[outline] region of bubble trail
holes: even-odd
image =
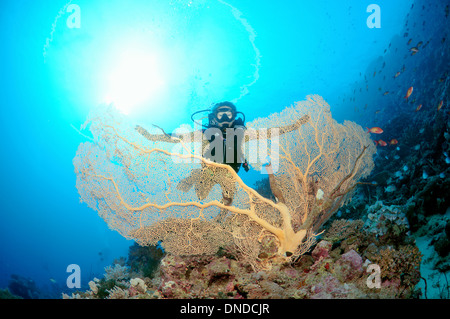
[[[49,37],[46,38],[46,42],[43,48],[43,50],[44,64],[46,61],[47,51],[50,46],[50,45],[53,40],[53,35],[56,29],[57,21],[65,14],[68,7],[72,2],[74,0],[69,0],[64,6],[64,7],[60,9],[58,13],[53,22],[51,32],[49,36]]]
[[[247,19],[243,18],[243,13],[232,5],[222,0],[217,1],[230,8],[233,15],[245,28],[249,35],[249,39],[255,53],[255,62],[254,66],[255,70],[253,74],[253,81],[240,87],[240,92],[241,92],[239,97],[235,99],[231,100],[234,104],[243,97],[249,94],[249,88],[256,83],[259,78],[259,73],[261,62],[261,56],[260,52],[255,43],[257,35],[255,30],[250,24]]]

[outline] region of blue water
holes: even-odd
[[[102,103],[114,102],[134,121],[142,125],[157,124],[169,132],[184,123],[190,124],[190,114],[219,101],[233,100],[249,121],[279,111],[310,94],[320,94],[331,105],[333,115],[338,121],[353,120],[363,126],[381,125],[405,110],[406,105],[398,103],[419,74],[424,77],[447,41],[441,42],[449,30],[444,15],[445,1],[382,0],[298,1],[237,0],[221,1],[156,0],[138,1],[70,1],[78,7],[68,13],[66,1],[2,1],[0,7],[0,73],[2,152],[1,157],[0,288],[6,288],[12,273],[31,278],[48,296],[55,297],[65,289],[68,264],[80,264],[83,286],[95,276],[101,277],[104,267],[110,265],[116,257],[126,256],[130,242],[109,228],[96,213],[79,201],[72,161],[79,144],[88,139],[77,131],[86,119],[89,110]],[[366,7],[374,2],[380,6],[381,28],[368,28]],[[430,42],[419,54],[412,57],[408,49],[419,41]],[[403,64],[407,69],[395,83],[393,77]],[[392,93],[385,100],[377,87]],[[371,90],[366,90],[365,78],[370,78]],[[415,16],[407,17],[416,1]],[[372,75],[381,70],[386,79]],[[355,103],[347,103],[351,97],[356,97]],[[254,173],[249,173],[247,179],[256,178]],[[71,16],[79,10],[80,16]],[[411,45],[405,43],[413,38]]]

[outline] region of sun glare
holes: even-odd
[[[162,69],[162,62],[160,58],[154,54],[138,50],[127,50],[120,55],[117,61],[113,61],[113,65],[107,80],[108,82],[108,90],[105,98],[105,102],[112,103],[125,114],[129,114],[135,111],[146,103],[153,99],[164,89],[165,85]]]

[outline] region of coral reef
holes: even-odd
[[[0,289],[0,299],[23,299],[23,297],[12,294],[9,290],[10,289]]]
[[[160,261],[164,255],[162,248],[157,246],[141,246],[136,243],[134,245],[130,246],[129,251],[128,258],[126,262],[132,272],[139,276],[147,277],[152,278],[155,272],[158,268]]]
[[[397,205],[385,206],[382,201],[378,201],[367,208],[367,219],[364,226],[368,232],[377,236],[381,240],[387,241],[386,237],[397,238],[403,238],[403,235],[409,235],[409,223],[404,212],[404,206]]]
[[[13,295],[19,296],[24,299],[40,299],[41,293],[38,288],[35,282],[31,278],[27,278],[16,274],[12,274],[8,286],[9,292]]]
[[[96,279],[89,284],[90,290],[63,297],[70,298],[114,298],[147,299],[196,298],[233,299],[297,298],[303,299],[344,298],[406,298],[417,297],[423,292],[415,288],[420,279],[420,267],[421,255],[417,247],[403,234],[398,234],[399,238],[375,236],[370,232],[370,227],[364,226],[364,221],[335,220],[311,252],[301,256],[293,263],[277,263],[271,268],[255,272],[249,262],[235,258],[232,251],[222,251],[217,255],[183,256],[167,254],[162,258],[157,271],[153,273],[153,277],[131,277],[132,273],[143,273],[138,269],[133,271],[126,267],[120,268],[116,266],[105,269],[109,278],[113,269],[121,269],[121,275],[114,285],[106,286],[107,281]],[[370,274],[368,267],[375,264],[380,268],[380,287],[371,287],[368,283]],[[136,259],[136,252],[131,250],[128,258]],[[377,203],[380,210],[384,211],[385,207]],[[129,275],[123,274],[122,271],[128,271]]]

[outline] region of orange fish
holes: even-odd
[[[384,133],[382,132],[384,131],[380,128],[378,127],[373,127],[369,129],[370,128],[366,127],[368,131],[367,132],[378,134]]]
[[[401,73],[402,72],[397,72],[394,77],[395,78],[397,78]]]
[[[380,146],[384,147],[387,146],[387,143],[384,141],[380,139],[380,140],[377,141],[377,140],[374,141],[376,146],[380,145]]]
[[[382,94],[385,96],[389,94],[389,91],[387,91]]]
[[[389,145],[394,145],[398,144],[398,140],[394,139],[390,139],[392,140],[389,142]]]
[[[414,47],[409,50],[412,52],[411,55],[414,55],[419,52],[419,49],[416,47]]]
[[[407,100],[411,95],[413,91],[413,87],[410,87],[407,92],[405,97],[403,97]]]
[[[443,104],[443,100],[441,100],[437,108],[437,112],[438,111],[442,108]]]
[[[415,111],[416,112],[417,112],[422,108],[422,104],[421,104],[419,105],[418,105]]]

